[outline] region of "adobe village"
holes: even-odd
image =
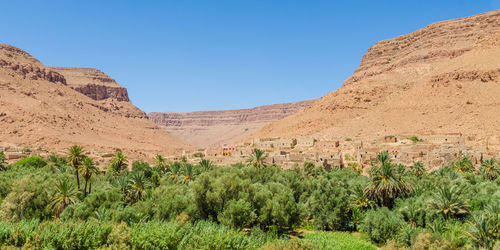
[[[470,157],[473,163],[478,166],[485,160],[499,155],[498,144],[488,144],[481,147],[472,144],[470,139],[458,134],[452,135],[423,135],[419,137],[413,136],[386,136],[374,141],[363,141],[358,139],[346,138],[316,139],[309,138],[301,139],[259,138],[250,142],[233,145],[226,144],[216,149],[210,149],[194,151],[184,151],[181,157],[186,157],[193,162],[200,160],[202,155],[214,162],[221,165],[232,164],[245,161],[250,155],[254,148],[262,149],[268,152],[267,164],[275,164],[287,168],[297,167],[305,162],[311,162],[317,165],[321,165],[326,168],[337,167],[342,168],[346,167],[361,171],[368,170],[376,160],[379,152],[386,150],[394,156],[395,162],[407,165],[411,165],[417,162],[421,162],[431,170],[437,169],[446,163],[465,157]],[[171,160],[180,160],[180,157],[175,157]]]

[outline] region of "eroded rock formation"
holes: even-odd
[[[90,153],[97,156],[112,153],[118,150],[123,150],[132,157],[152,158],[156,153],[174,153],[182,151],[186,145],[168,134],[165,130],[161,129],[148,119],[145,113],[129,102],[126,90],[108,76],[96,69],[54,68],[47,67],[27,53],[17,48],[0,43],[0,144],[15,145],[15,148],[39,148],[53,152],[66,153],[66,149],[73,144],[80,144]],[[16,157],[17,151],[8,153],[12,160]],[[76,91],[80,86],[85,95]],[[96,88],[88,86],[101,86]],[[87,87],[89,91],[85,92]]]
[[[500,147],[496,143],[500,130],[500,98],[500,27],[500,10],[464,18],[435,23],[415,32],[392,39],[381,41],[372,46],[364,56],[359,67],[350,78],[345,81],[341,88],[329,93],[317,101],[308,109],[269,125],[247,139],[271,137],[293,138],[298,137],[324,138],[331,137],[356,138],[369,141],[391,134],[424,135],[463,134],[476,147],[491,150]]]
[[[111,77],[97,69],[91,68],[80,68],[58,67],[51,67],[51,69],[60,73],[68,80],[68,86],[86,95],[95,100],[114,99],[118,101],[124,101],[129,102],[129,100],[127,89],[121,86]]]
[[[187,113],[171,112],[167,112],[163,113],[155,112],[148,114],[149,118],[157,124],[162,126],[173,135],[195,146],[204,147],[232,142],[244,138],[260,129],[265,125],[296,113],[310,106],[315,100],[309,100],[300,102],[279,104],[262,106],[248,109],[210,111],[200,111]]]

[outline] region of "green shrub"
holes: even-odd
[[[168,220],[176,217],[183,212],[192,214],[194,209],[193,202],[193,194],[187,185],[164,184],[153,190],[151,199],[149,199],[136,203],[134,206],[139,213],[143,214],[147,214],[150,218],[158,220]]]
[[[308,208],[309,216],[313,218],[315,227],[321,230],[346,230],[349,223],[349,216],[348,212],[349,206],[349,196],[346,189],[342,187],[342,183],[334,179],[321,178],[312,180],[311,188],[312,192],[306,204]]]
[[[97,217],[96,213],[100,209],[101,216],[104,209],[108,215],[105,217],[110,217],[113,211],[114,211],[123,205],[121,201],[124,196],[115,189],[100,189],[93,192],[87,196],[83,202],[78,203],[68,206],[61,215],[61,219],[79,219],[86,220],[93,217]]]
[[[197,152],[193,154],[192,157],[195,158],[203,158],[204,156],[205,155],[201,152]]]
[[[31,175],[15,181],[12,186],[12,190],[5,198],[0,205],[0,219],[8,221],[18,221],[24,219],[38,218],[43,219],[52,217],[52,213],[46,206],[51,202],[52,196],[50,192],[53,186],[50,181],[55,181],[53,177],[51,178],[41,175]]]
[[[366,216],[361,225],[362,231],[366,233],[373,242],[379,244],[384,244],[387,240],[391,239],[396,236],[404,224],[403,219],[397,213],[390,211],[387,207],[382,207],[376,210],[371,210],[367,212]]]
[[[405,225],[401,230],[397,236],[395,237],[397,242],[401,245],[407,247],[408,247],[412,246],[415,242],[419,234],[423,231],[422,228],[412,226],[408,225]]]
[[[251,203],[243,199],[238,200],[233,200],[229,201],[222,214],[219,214],[218,219],[222,224],[234,227],[235,228],[240,228],[250,226],[255,220],[257,216]]]
[[[4,152],[2,151],[0,151],[0,171],[2,170],[6,170],[5,165],[6,167],[6,157]]]
[[[415,143],[419,142],[423,142],[424,141],[416,136],[413,136],[408,139],[412,141]]]
[[[47,165],[47,163],[42,157],[38,156],[32,156],[30,157],[24,158],[17,161],[14,165],[18,167],[26,168],[30,167],[37,168],[41,168]]]

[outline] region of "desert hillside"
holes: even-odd
[[[470,143],[479,143],[488,147],[499,147],[500,141],[500,10],[464,18],[435,23],[415,32],[392,39],[381,41],[372,46],[363,57],[361,64],[351,77],[344,82],[341,88],[325,95],[310,107],[299,113],[268,125],[251,137],[312,137],[316,138],[333,137],[374,138],[389,135],[462,134],[468,137]]]
[[[30,148],[41,148],[53,151],[60,152],[73,144],[81,144],[88,150],[97,155],[122,150],[134,155],[152,154],[156,152],[171,153],[177,152],[186,145],[174,138],[147,118],[146,114],[129,102],[127,90],[110,77],[96,69],[64,68],[55,68],[47,67],[24,51],[9,45],[0,44],[0,143],[7,145],[14,145]]]
[[[286,103],[262,106],[248,109],[227,110],[213,111],[200,111],[187,113],[173,112],[164,112],[166,113],[155,112],[148,114],[149,118],[157,124],[165,128],[169,133],[194,146],[201,147],[208,147],[237,141],[246,137],[256,132],[265,125],[296,113],[311,105],[316,100],[309,100],[292,103]]]

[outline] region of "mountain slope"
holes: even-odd
[[[206,147],[213,146],[225,143],[230,143],[244,138],[256,132],[265,125],[296,113],[311,105],[316,100],[309,100],[300,102],[269,105],[257,107],[249,109],[227,110],[215,111],[200,111],[187,113],[171,112],[160,113],[154,112],[148,114],[151,120],[163,127],[171,134],[184,141],[198,147]]]
[[[370,48],[363,58],[360,66],[341,88],[324,96],[307,109],[300,113],[268,125],[253,136],[257,137],[281,136],[286,137],[324,137],[337,136],[371,138],[394,134],[407,134],[412,135],[461,133],[468,136],[471,141],[479,143],[500,144],[500,10],[469,17],[436,23],[407,35],[379,42]]]
[[[143,152],[151,154],[155,152],[171,153],[177,152],[186,145],[159,128],[147,118],[146,114],[130,103],[125,89],[103,73],[95,69],[61,68],[53,68],[47,67],[27,53],[19,49],[8,45],[0,44],[0,113],[0,141],[4,143],[11,143],[30,148],[41,148],[54,151],[61,151],[73,144],[82,144],[88,151],[103,152],[113,152],[119,149],[137,156]],[[85,89],[85,85],[91,85],[95,87]]]

